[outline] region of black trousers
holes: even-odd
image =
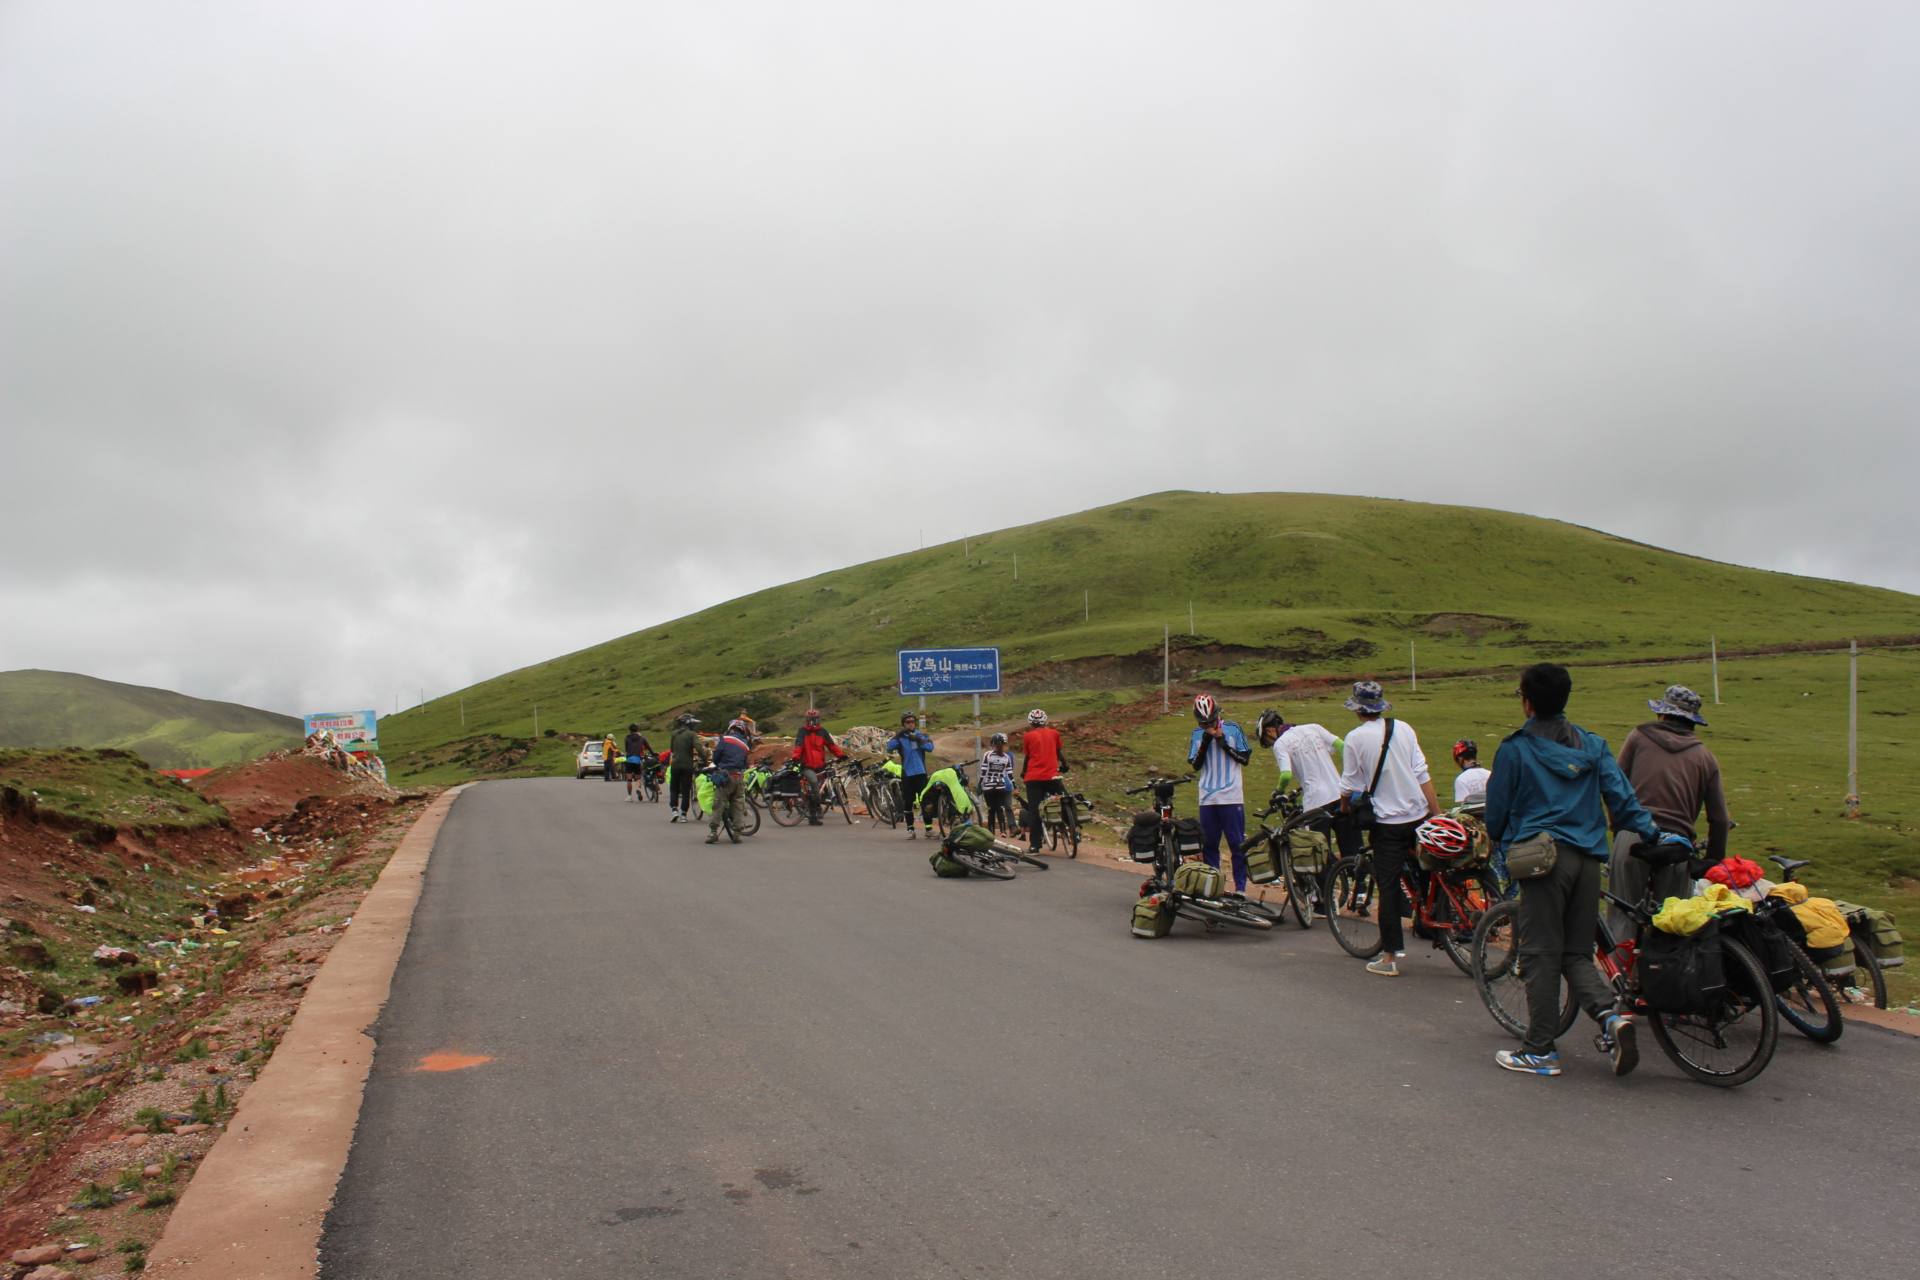
[[[1601,860],[1567,844],[1559,844],[1554,868],[1545,876],[1519,882],[1519,952],[1527,987],[1529,1018],[1523,1051],[1540,1055],[1554,1050],[1563,976],[1579,1006],[1600,1023],[1612,1010],[1615,995],[1593,962],[1600,903]]]
[[[1064,779],[1054,779],[1025,782],[1025,797],[1031,849],[1036,851],[1042,848],[1045,841],[1044,827],[1040,814],[1039,804],[1047,795],[1065,795]]]
[[[697,767],[691,765],[684,767],[676,765],[672,767],[669,789],[669,804],[674,812],[685,814],[689,812]]]
[[[1414,835],[1421,822],[1407,823],[1376,823],[1372,830],[1372,859],[1378,896],[1379,916],[1384,953],[1390,957],[1405,950],[1403,918],[1409,908],[1403,887],[1402,874],[1409,866],[1415,842]]]
[[[987,788],[982,791],[982,797],[988,809],[988,824],[990,828],[1011,832],[1014,827],[1013,802],[1013,792],[1010,786],[1005,788]]]

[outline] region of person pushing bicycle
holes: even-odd
[[[1021,746],[1024,759],[1022,774],[1024,782],[1031,850],[1036,853],[1044,846],[1045,830],[1040,805],[1048,795],[1066,795],[1062,776],[1070,767],[1064,757],[1062,734],[1050,726],[1045,710],[1035,708],[1028,713],[1029,727],[1023,736]]]
[[[742,777],[749,764],[753,738],[751,731],[743,719],[732,720],[714,748],[710,772],[714,785],[713,808],[708,816],[709,834],[704,843],[717,844],[724,814],[729,818],[728,833],[732,843],[739,843],[738,829],[743,803]]]
[[[846,753],[823,726],[821,712],[816,708],[808,708],[804,715],[802,724],[789,759],[800,763],[806,793],[809,825],[821,825],[819,798],[819,774],[825,769],[828,756],[844,760]]]
[[[643,771],[649,764],[652,751],[649,741],[636,723],[630,723],[624,744],[626,789],[629,796],[634,794],[636,780],[643,779]]]

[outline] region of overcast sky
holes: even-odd
[[[406,703],[767,585],[918,545],[1170,488],[1330,490],[1487,505],[1565,518],[1712,558],[1919,590],[1920,8],[1911,4],[1062,2],[879,3],[97,3],[0,1],[0,666],[75,670],[292,711]]]

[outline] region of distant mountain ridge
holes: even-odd
[[[1501,670],[1541,658],[1604,663],[1722,650],[1920,635],[1920,598],[1896,591],[1724,564],[1557,521],[1490,509],[1320,494],[1174,492],[1156,494],[847,567],[762,591],[473,685],[382,721],[383,750],[402,776],[439,780],[508,771],[565,771],[566,734],[598,736],[637,720],[656,732],[674,710],[696,707],[711,720],[740,706],[784,726],[811,694],[834,725],[892,723],[902,706],[893,691],[895,649],[948,645],[999,645],[1009,691],[986,714],[1017,718],[1043,692],[1049,709],[1092,705],[1160,682],[1163,634],[1171,633],[1173,680],[1233,690],[1279,687],[1299,678],[1403,676],[1416,652],[1420,670]]]
[[[169,690],[126,684],[74,673],[27,669],[0,673],[0,747],[111,747],[133,752],[156,768],[211,767],[252,758],[299,742],[303,723],[297,718],[229,702],[201,699]]]

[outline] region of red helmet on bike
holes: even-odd
[[[1452,818],[1442,816],[1428,819],[1417,828],[1415,835],[1421,852],[1438,861],[1447,862],[1459,861],[1465,857],[1472,844],[1472,835],[1463,824]]]

